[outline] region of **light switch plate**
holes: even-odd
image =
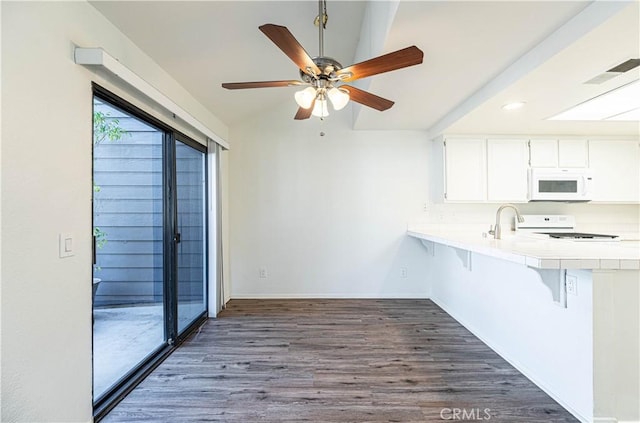
[[[73,235],[69,233],[59,233],[59,257],[62,258],[74,256]]]

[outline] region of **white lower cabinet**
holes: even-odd
[[[606,140],[590,140],[588,144],[589,152],[589,166],[593,173],[593,201],[627,203],[640,202],[640,143],[636,141]]]
[[[489,139],[487,142],[487,200],[490,202],[528,202],[527,180],[528,164],[528,149],[527,140],[517,139]]]

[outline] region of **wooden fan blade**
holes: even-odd
[[[393,106],[394,102],[389,100],[370,93],[366,91],[347,85],[343,85],[338,88],[348,91],[351,100],[364,105],[375,109],[381,111],[387,110]]]
[[[304,83],[300,81],[296,80],[290,80],[288,81],[269,81],[249,82],[227,83],[223,83],[222,86],[223,88],[232,89],[239,89],[258,88],[281,87],[293,86],[300,85],[304,85]]]
[[[315,100],[314,100],[310,107],[307,109],[300,107],[297,112],[294,118],[296,120],[303,120],[307,119],[311,116],[315,102]]]
[[[272,24],[266,24],[259,27],[260,30],[277,46],[305,73],[310,74],[318,75],[322,72],[313,61],[310,56],[286,27]]]
[[[415,46],[411,46],[406,48],[355,64],[342,69],[336,72],[338,76],[343,75],[349,76],[340,79],[345,82],[348,82],[374,75],[391,71],[419,64],[423,62],[423,52]]]

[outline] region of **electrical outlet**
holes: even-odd
[[[408,277],[407,269],[406,267],[402,267],[400,270],[400,277],[403,278],[403,279]]]
[[[574,295],[578,296],[577,288],[578,280],[577,276],[567,274],[566,277],[566,288],[567,294]]]
[[[268,272],[266,267],[261,267],[259,270],[259,277],[263,279],[269,278],[268,277]]]

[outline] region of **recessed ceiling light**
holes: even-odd
[[[550,118],[549,120],[599,121],[602,120],[636,120],[629,118],[638,114],[636,113],[630,113],[634,110],[640,108],[640,79],[632,82],[588,100],[572,108]]]
[[[524,106],[525,104],[525,102],[513,102],[505,104],[502,107],[502,109],[507,110],[515,110],[520,108]]]

